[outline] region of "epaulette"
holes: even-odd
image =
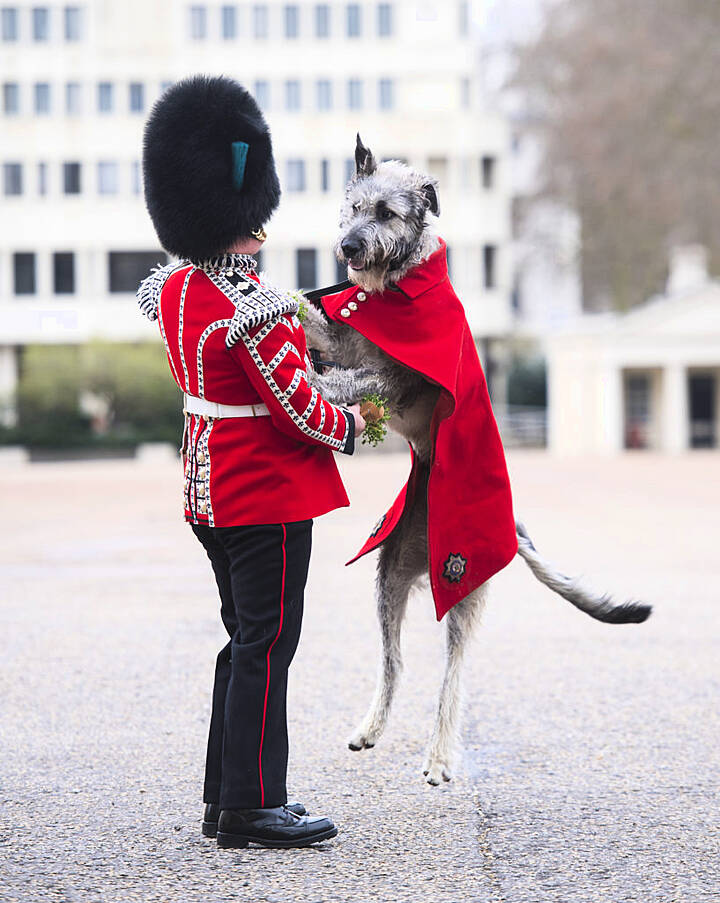
[[[246,277],[236,285],[223,275],[205,271],[212,283],[234,304],[235,311],[226,335],[226,347],[231,347],[242,339],[243,334],[266,322],[287,314],[296,314],[299,308],[297,300],[266,283],[259,283]]]
[[[139,307],[142,314],[152,321],[156,320],[158,316],[158,307],[161,291],[164,284],[173,271],[186,264],[180,263],[169,264],[156,266],[149,275],[141,282],[136,294]]]

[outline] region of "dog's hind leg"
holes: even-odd
[[[382,649],[375,693],[367,713],[348,741],[349,749],[356,750],[373,747],[384,730],[402,666],[400,641],[401,627],[406,610],[409,594],[414,585],[427,571],[427,544],[425,530],[426,509],[423,498],[414,509],[406,512],[399,526],[381,548],[378,562],[377,579],[377,611],[381,631]]]
[[[461,673],[465,648],[473,633],[484,605],[486,588],[487,583],[470,594],[446,614],[446,667],[439,698],[436,719],[423,770],[427,782],[432,785],[451,780],[453,763],[458,742],[462,701],[461,686]]]

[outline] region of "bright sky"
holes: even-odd
[[[473,19],[484,31],[490,44],[501,44],[526,40],[532,36],[539,23],[542,10],[546,0],[474,0],[472,7]]]

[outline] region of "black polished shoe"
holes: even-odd
[[[245,848],[250,843],[276,848],[304,847],[336,836],[338,832],[334,824],[330,819],[323,817],[300,816],[290,811],[286,806],[272,808],[227,810],[221,810],[217,833],[217,843],[220,848]]]
[[[203,835],[212,838],[216,837],[220,812],[220,805],[209,803],[205,805],[204,815],[201,830]],[[303,816],[308,814],[306,809],[302,803],[296,802],[286,804],[285,808],[299,816]]]

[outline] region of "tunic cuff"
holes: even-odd
[[[344,409],[341,409],[346,419],[347,425],[347,430],[345,440],[342,447],[339,449],[340,453],[351,455],[354,453],[355,447],[355,421],[353,415],[348,411]]]

